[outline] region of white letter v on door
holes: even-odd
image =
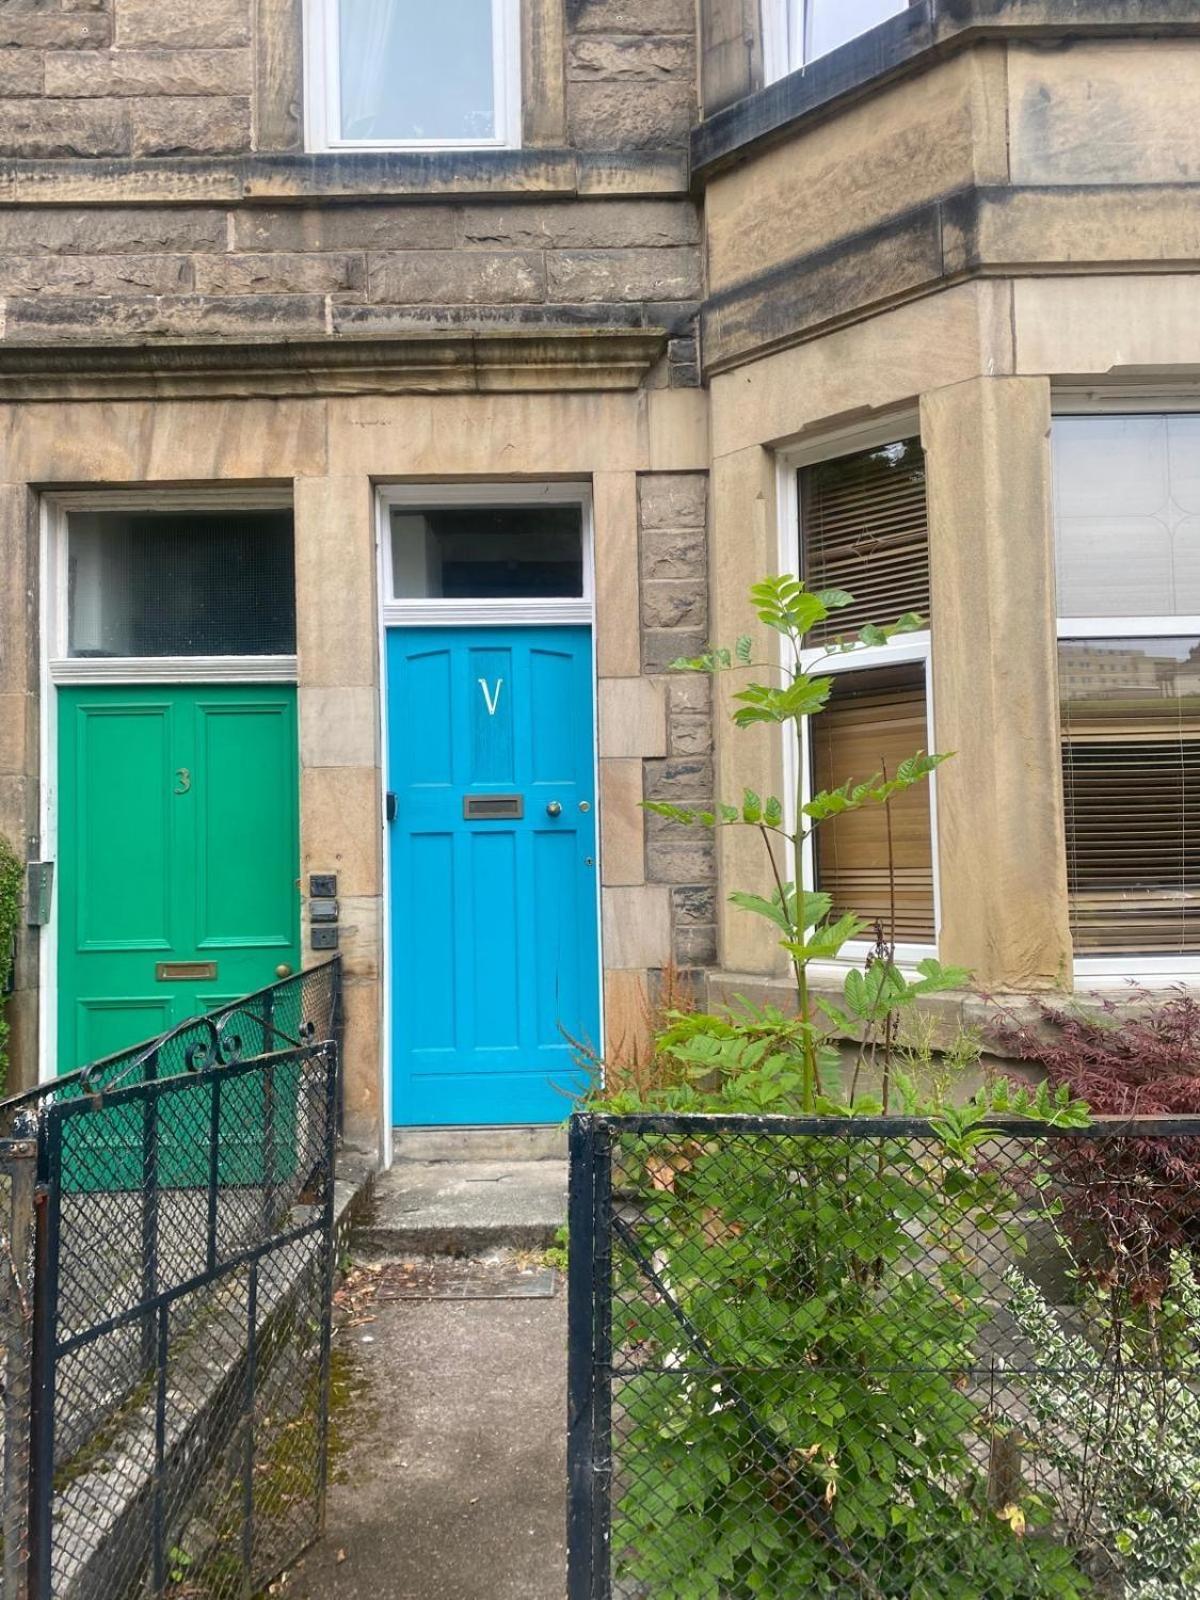
[[[503,678],[497,680],[493,691],[485,679],[480,678],[478,682],[483,693],[489,716],[495,716],[503,683]]]

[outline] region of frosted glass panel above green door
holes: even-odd
[[[62,1072],[146,1038],[207,1008],[270,983],[280,965],[300,969],[298,783],[295,689],[289,686],[186,686],[63,688],[58,693],[59,750],[58,1065]]]

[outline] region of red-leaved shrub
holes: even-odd
[[[1118,1123],[1096,1139],[1055,1141],[1049,1173],[1062,1204],[1061,1225],[1099,1279],[1120,1279],[1135,1301],[1155,1299],[1169,1278],[1171,1250],[1200,1248],[1200,1136],[1123,1136]],[[1052,1087],[1066,1086],[1073,1096],[1086,1101],[1095,1118],[1157,1118],[1200,1114],[1200,1001],[1181,991],[1164,1000],[1136,991],[1117,1001],[1096,1001],[1087,1014],[1043,1004],[1034,1023],[1005,1012],[992,1032],[996,1047],[1005,1055],[1041,1067]]]

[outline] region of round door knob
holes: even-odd
[[[292,967],[286,963],[281,963],[275,969],[277,979],[284,979],[292,975]]]
[[[562,815],[562,805],[557,801],[552,801],[547,804],[546,809],[547,815],[553,818]]]

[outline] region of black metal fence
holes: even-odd
[[[0,1170],[6,1230],[0,1299],[5,1344],[4,1595],[10,1600],[123,1600],[136,1595],[241,1600],[258,1592],[320,1531],[325,1488],[332,1272],[339,970],[336,961],[281,983],[0,1106]]]
[[[1070,1600],[1076,1596],[1184,1600],[1200,1591],[1200,1118],[1156,1119],[1060,1130],[1018,1120],[981,1124],[949,1112],[943,1120],[576,1116],[571,1131],[569,1600],[791,1600],[810,1595],[931,1600]]]

